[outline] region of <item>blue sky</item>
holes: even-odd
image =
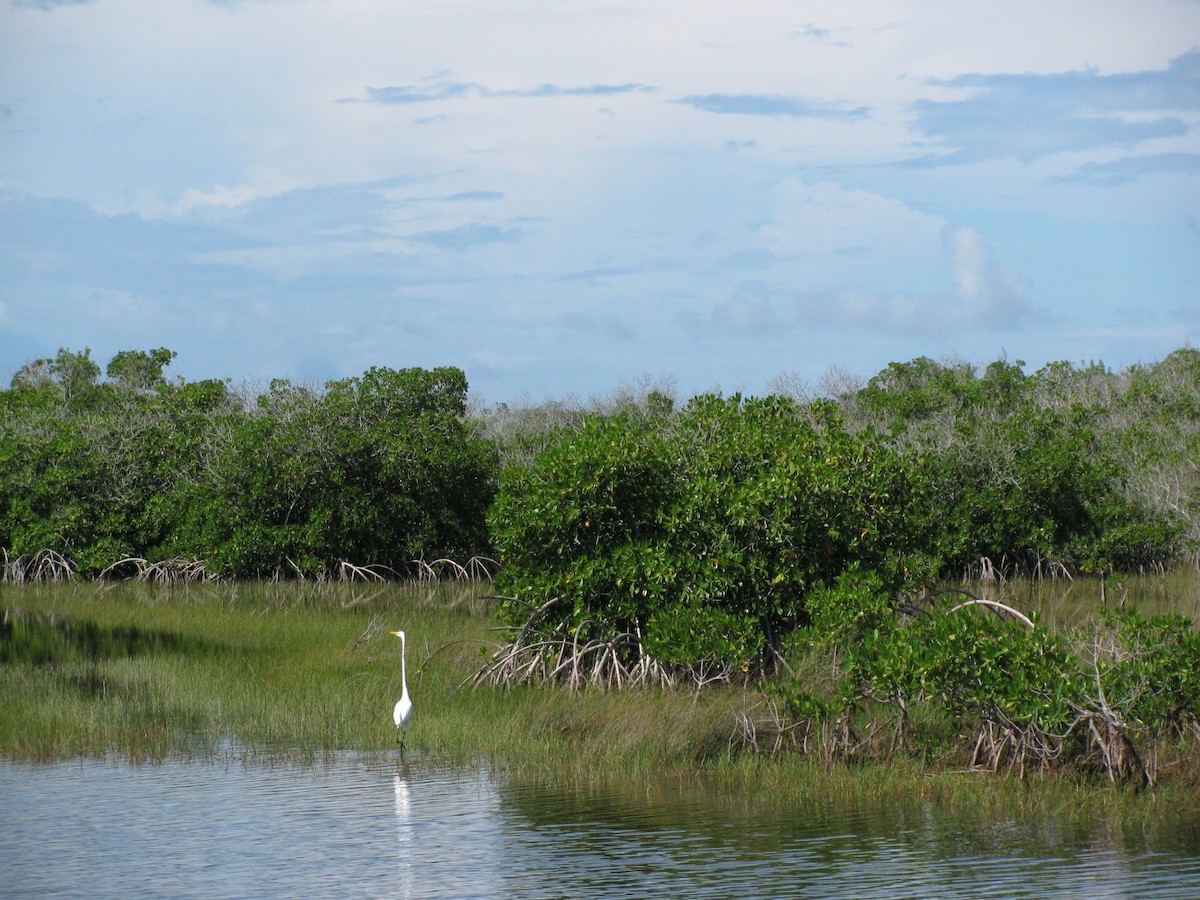
[[[683,396],[711,389],[764,393],[783,375],[815,386],[832,367],[861,377],[915,356],[1024,360],[1030,369],[1058,360],[1128,366],[1200,341],[1200,2],[1196,0],[863,0],[859,2],[517,2],[355,0],[0,0],[0,379],[35,357],[90,346],[101,365],[121,349],[173,348],[176,376],[323,381],[381,366],[461,366],[483,403],[588,397],[649,376],[671,380]]]

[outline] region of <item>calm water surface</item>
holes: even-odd
[[[662,783],[602,789],[550,788],[388,756],[343,755],[307,766],[231,755],[217,762],[178,761],[137,766],[121,762],[88,761],[46,766],[0,762],[0,897],[420,897],[731,897],[864,898],[975,897],[1200,898],[1200,850],[1196,833],[1181,834],[1166,847],[1133,846],[1098,829],[1082,833],[1044,823],[1035,830],[1003,822],[963,822],[928,809],[839,811],[804,809],[763,811],[735,798],[713,799],[701,788]]]

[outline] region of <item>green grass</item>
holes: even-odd
[[[317,583],[236,583],[167,588],[128,583],[108,585],[78,581],[60,585],[0,586],[0,694],[0,756],[36,761],[114,754],[138,760],[211,755],[228,746],[303,758],[337,750],[386,751],[397,748],[390,710],[400,692],[400,641],[388,632],[403,628],[408,636],[408,681],[415,708],[406,743],[410,759],[462,765],[482,762],[525,778],[581,783],[646,779],[701,780],[723,791],[763,802],[933,802],[975,809],[998,807],[1014,815],[1119,809],[1128,823],[1160,817],[1164,809],[1194,818],[1200,810],[1200,787],[1187,778],[1160,787],[1158,804],[1128,789],[1064,774],[1030,781],[936,769],[908,757],[867,765],[827,764],[795,754],[744,753],[737,717],[761,696],[740,686],[691,691],[583,691],[530,687],[503,689],[462,687],[498,636],[481,586]],[[1095,612],[1095,593],[1079,582],[991,588],[989,595],[1067,625]],[[1145,582],[1151,612],[1178,611],[1196,615],[1200,578],[1174,575],[1164,583]]]
[[[461,687],[497,639],[497,623],[479,598],[481,588],[461,585],[376,586],[259,584],[207,585],[172,589],[129,584],[75,584],[0,589],[9,621],[21,623],[24,645],[52,643],[55,656],[38,664],[20,660],[17,636],[6,630],[8,663],[0,668],[0,688],[8,699],[0,716],[0,752],[19,758],[42,759],[115,753],[136,758],[207,752],[225,740],[274,753],[394,749],[391,709],[400,692],[400,642],[388,632],[402,627],[408,635],[408,683],[416,707],[406,746],[454,763],[481,759],[518,766],[558,765],[563,759],[584,772],[601,765],[639,772],[674,762],[700,761],[727,750],[735,696],[728,693],[621,692],[577,694],[536,686],[505,690]]]
[[[399,692],[399,641],[387,631],[404,626],[412,631],[410,670],[415,696],[428,681],[431,694],[446,694],[454,656],[442,652],[421,672],[421,660],[445,642],[486,633],[487,619],[469,612],[470,598],[430,597],[416,590],[268,584],[173,588],[75,583],[68,585],[3,590],[3,604],[15,620],[15,609],[58,644],[59,658],[43,665],[9,664],[0,671],[7,703],[0,724],[0,749],[10,755],[38,759],[113,752],[134,757],[205,751],[225,739],[278,752],[381,747],[395,741],[389,711]],[[83,622],[108,635],[137,631],[144,639],[140,645],[94,648],[78,633]]]
[[[1101,582],[1097,577],[1080,576],[1074,580],[1060,579],[1016,579],[1000,584],[975,582],[963,586],[975,595],[1001,601],[1027,613],[1036,613],[1042,625],[1059,630],[1073,628],[1095,618],[1101,603]],[[1200,624],[1200,579],[1196,571],[1186,570],[1160,575],[1113,576],[1107,580],[1103,593],[1105,605],[1116,608],[1126,604],[1134,606],[1146,615],[1173,613],[1183,614]]]

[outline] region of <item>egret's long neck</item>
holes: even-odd
[[[402,646],[402,658],[401,662],[402,676],[402,694],[407,694],[406,679],[406,639],[402,634],[401,638]]]

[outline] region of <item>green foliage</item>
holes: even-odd
[[[476,437],[466,417],[466,379],[458,369],[371,369],[364,376],[330,383],[322,394],[278,381],[251,406],[220,381],[168,382],[162,373],[176,354],[162,350],[119,352],[107,366],[108,382],[88,354],[61,350],[53,360],[37,360],[18,372],[11,389],[0,394],[0,545],[13,557],[48,548],[64,553],[82,573],[95,574],[125,557],[206,559],[211,571],[243,576],[330,572],[340,561],[406,567],[413,558],[471,555],[488,547],[483,516],[494,492],[496,462],[493,446]]]
[[[1090,646],[1094,675],[1092,702],[1110,708],[1124,724],[1143,734],[1181,734],[1200,719],[1200,633],[1194,631],[1192,621],[1183,615],[1145,616],[1131,608],[1115,612],[1106,612],[1103,630],[1084,646]]]
[[[11,385],[14,390],[45,391],[55,398],[75,407],[84,407],[97,396],[97,381],[100,375],[100,368],[90,357],[90,347],[78,354],[61,347],[55,357],[39,359],[25,365],[14,375]]]
[[[1019,363],[993,362],[980,377],[966,364],[941,365],[925,358],[904,364],[894,363],[845,402],[859,426],[886,428],[894,442],[919,462],[918,471],[925,481],[922,532],[930,538],[925,550],[950,572],[963,573],[985,559],[995,570],[1035,572],[1161,569],[1181,552],[1189,529],[1196,535],[1195,503],[1180,497],[1194,447],[1195,417],[1189,435],[1164,436],[1159,411],[1146,410],[1130,421],[1125,404],[1148,391],[1182,414],[1200,402],[1200,379],[1195,379],[1191,351],[1179,351],[1157,368],[1121,379],[1097,365],[1078,369],[1060,362],[1027,377]],[[1150,471],[1172,484],[1172,499],[1150,496],[1144,481]],[[1145,450],[1153,450],[1155,470],[1146,465]]]
[[[1064,732],[1074,718],[1070,702],[1077,693],[1078,667],[1073,657],[1061,648],[1058,639],[1040,627],[1031,629],[1018,622],[968,608],[951,611],[953,607],[943,606],[905,626],[899,625],[873,636],[852,648],[852,672],[860,678],[865,690],[886,697],[901,697],[913,703],[927,696],[939,699],[952,715],[971,721],[991,719],[1054,733]]]
[[[659,515],[682,491],[673,476],[674,462],[661,432],[653,425],[627,415],[589,418],[579,432],[561,432],[530,468],[510,468],[502,474],[498,496],[490,516],[494,544],[503,562],[501,589],[520,597],[562,597],[574,621],[601,618],[617,630],[630,630],[637,610],[676,576],[668,562],[654,552],[666,524]]]
[[[1112,779],[1129,776],[1152,786],[1158,779],[1158,751],[1166,742],[1195,736],[1200,718],[1200,638],[1189,619],[1180,615],[1146,617],[1132,609],[1102,613],[1100,619],[1060,636],[1034,622],[1008,616],[994,603],[960,595],[896,614],[870,579],[851,572],[837,584],[810,597],[813,618],[808,645],[834,657],[839,677],[824,684],[802,676],[780,681],[773,690],[795,729],[855,720],[868,734],[881,730],[880,708],[900,710],[891,750],[923,739],[912,723],[916,718],[953,723],[958,739],[949,741],[950,749],[969,755],[972,763],[1024,772],[1028,766],[1073,765],[1104,770]],[[849,753],[848,740],[826,747],[827,752]]]
[[[854,399],[856,405],[874,421],[878,421],[894,433],[900,433],[914,425],[926,422],[940,414],[956,414],[983,408],[996,412],[1008,412],[1022,400],[1026,386],[1021,360],[1013,364],[998,360],[988,366],[982,378],[976,378],[973,366],[960,362],[942,365],[924,356],[907,363],[893,363],[870,380]]]
[[[165,348],[160,348],[150,352],[129,350],[118,352],[106,367],[106,376],[121,388],[131,391],[145,391],[164,384],[163,370],[178,354]]]
[[[679,659],[721,654],[741,666],[806,618],[806,593],[828,587],[853,563],[880,576],[886,590],[977,567],[1042,573],[1158,570],[1200,547],[1200,352],[1185,349],[1117,374],[1098,364],[1053,363],[1031,375],[1002,359],[979,371],[964,362],[920,359],[888,366],[858,391],[803,407],[781,398],[698,397],[678,407],[670,388],[646,383],[585,407],[567,402],[468,416],[462,372],[378,369],[313,390],[279,381],[260,397],[235,396],[221,380],[191,383],[164,377],[175,353],[166,349],[120,351],[102,371],[89,352],[65,350],[21,367],[0,400],[0,547],[20,555],[49,546],[92,573],[125,554],[206,557],[228,574],[326,571],[340,559],[401,564],[406,558],[469,554],[495,542],[512,562],[511,589],[532,596],[549,589],[570,599],[570,620],[596,619],[615,632],[628,627],[668,656],[686,615],[708,616],[730,644],[700,653],[680,650]],[[482,523],[502,469],[514,502],[542,510],[543,520],[526,522],[511,504],[498,506],[494,537]]]
[[[278,380],[259,398],[256,414],[243,418],[232,431],[229,451],[216,462],[211,502],[198,513],[196,525],[217,569],[240,575],[264,575],[286,567],[308,573],[328,571],[339,558],[402,569],[422,555],[466,557],[487,548],[483,514],[491,498],[495,466],[492,448],[474,436],[465,419],[466,380],[458,369],[396,370],[373,368],[363,376],[329,383],[323,395]]]
[[[802,407],[782,398],[696,397],[677,412],[671,405],[622,407],[538,433],[540,453],[524,453],[504,474],[499,501],[491,516],[493,540],[504,562],[503,586],[519,600],[507,609],[512,623],[552,596],[564,599],[541,624],[560,634],[597,621],[612,634],[627,633],[663,661],[682,667],[718,660],[729,667],[758,664],[829,595],[854,593],[838,579],[850,570],[879,580],[873,591],[889,605],[902,589],[977,567],[1044,574],[1160,569],[1178,557],[1196,528],[1200,478],[1186,491],[1189,453],[1200,449],[1200,434],[1177,424],[1172,437],[1160,413],[1145,409],[1130,419],[1127,404],[1150,394],[1180,413],[1200,401],[1200,355],[1181,350],[1157,366],[1117,377],[1102,366],[1057,363],[1028,376],[1021,362],[995,361],[979,373],[966,363],[937,363],[927,358],[892,364],[856,393]],[[1143,446],[1137,428],[1152,431],[1145,440],[1159,466],[1173,466],[1170,497],[1150,497],[1129,448]]]
[[[713,663],[736,669],[768,663],[777,640],[807,619],[805,596],[856,564],[872,570],[887,590],[894,592],[926,570],[918,562],[906,518],[912,480],[904,460],[870,433],[849,434],[831,403],[802,408],[782,398],[748,399],[707,395],[695,398],[675,417],[617,415],[590,419],[580,431],[565,431],[530,467],[506,471],[491,518],[493,540],[503,563],[499,587],[519,599],[505,610],[515,624],[527,613],[525,604],[563,597],[542,625],[565,631],[599,620],[613,632],[639,635],[643,648],[666,663],[684,668]]]
[[[806,599],[810,622],[807,635],[813,644],[835,647],[853,646],[866,637],[888,627],[894,615],[895,605],[879,576],[872,571],[865,571],[855,562],[830,585],[823,585],[809,594]]]

